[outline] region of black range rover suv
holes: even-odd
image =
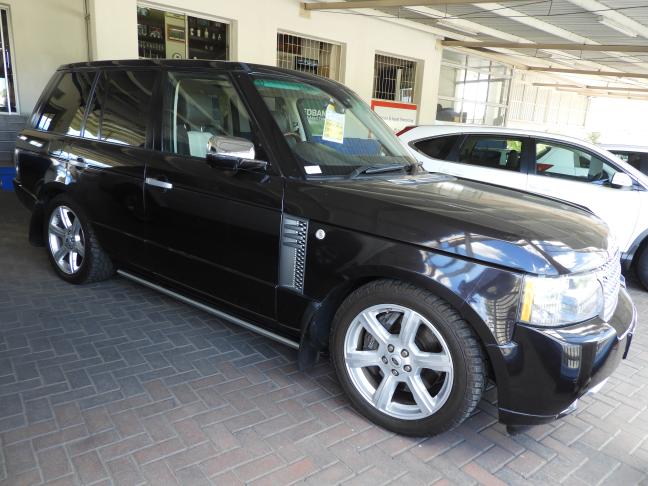
[[[17,145],[15,190],[32,213],[30,241],[46,246],[54,269],[62,279],[77,284],[110,278],[115,272],[298,349],[300,367],[309,367],[327,349],[343,388],[358,411],[390,430],[409,435],[435,434],[460,424],[476,406],[489,376],[497,385],[500,421],[512,425],[548,422],[572,410],[580,396],[601,386],[627,352],[636,322],[636,311],[622,283],[618,251],[605,226],[592,215],[572,205],[490,185],[422,171],[382,121],[353,92],[329,80],[271,67],[204,61],[119,61],[63,65],[50,81]]]

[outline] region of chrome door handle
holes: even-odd
[[[145,180],[146,185],[148,185],[160,188],[167,190],[169,190],[173,188],[173,184],[168,182],[159,180],[160,179],[151,178],[147,177]]]

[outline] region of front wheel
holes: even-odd
[[[336,313],[331,341],[331,355],[340,382],[355,407],[370,420],[396,433],[415,436],[434,435],[454,428],[467,418],[479,402],[485,383],[485,361],[480,345],[470,326],[444,301],[429,292],[404,283],[384,280],[371,283],[353,292]]]

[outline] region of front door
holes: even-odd
[[[252,120],[230,76],[216,72],[169,71],[163,75],[162,95],[161,151],[149,161],[146,171],[145,198],[149,246],[149,267],[164,283],[182,291],[215,301],[219,305],[230,306],[233,313],[251,311],[254,315],[272,319],[275,315],[275,292],[278,280],[278,267],[283,181],[272,167],[267,171],[233,170],[219,166],[206,158],[208,140],[213,136],[240,137],[255,143],[256,159],[267,160]]]
[[[614,187],[611,183],[612,178],[617,169],[611,164],[600,157],[581,148],[560,142],[538,139],[535,145],[535,169],[530,172],[528,187],[529,191],[552,196],[584,206],[588,208],[606,222],[616,237],[621,249],[627,248],[634,233],[638,218],[640,201],[638,192],[630,189]]]

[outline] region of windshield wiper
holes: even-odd
[[[349,174],[348,178],[354,178],[360,175],[365,174],[369,175],[389,172],[393,172],[403,170],[411,166],[409,164],[383,164],[379,165],[361,166],[355,169]]]

